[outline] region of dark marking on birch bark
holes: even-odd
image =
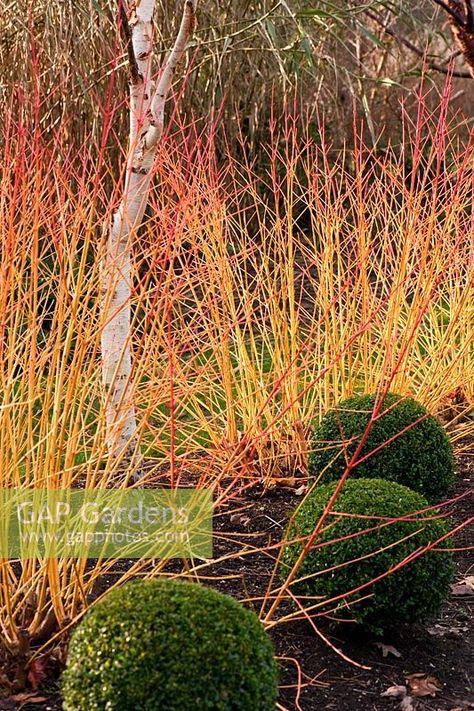
[[[186,4],[190,17],[189,33],[192,34],[196,26],[196,15],[194,7],[194,3],[193,0],[187,0]]]
[[[140,76],[138,66],[133,47],[131,25],[127,13],[124,0],[119,0],[119,28],[124,37],[128,56],[129,63],[130,81],[133,86],[140,82]]]

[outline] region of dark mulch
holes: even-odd
[[[474,709],[474,632],[472,624],[473,595],[451,595],[438,618],[425,625],[395,628],[381,641],[401,655],[397,657],[390,653],[384,658],[382,648],[376,645],[375,640],[353,630],[339,628],[335,631],[323,620],[317,620],[318,627],[331,643],[355,662],[351,665],[315,634],[308,622],[300,621],[277,626],[271,631],[281,662],[282,671],[280,704],[289,711],[320,711],[324,709],[338,711],[391,711],[398,708],[399,700],[381,697],[381,693],[390,686],[405,684],[406,674],[422,673],[437,677],[443,689],[432,696],[415,699],[413,708],[422,711],[445,711]],[[251,599],[257,611],[267,590],[274,562],[275,551],[259,552],[248,555],[243,552],[278,543],[290,513],[301,499],[293,489],[281,487],[265,491],[257,487],[235,497],[217,513],[215,524],[215,558],[235,552],[234,557],[217,562],[202,570],[204,583],[237,597]],[[457,503],[453,515],[453,526],[473,516],[472,489],[474,478],[474,457],[458,456],[457,482],[449,498],[468,492],[472,493]],[[25,697],[22,701],[0,700],[0,711],[30,710],[59,711],[61,704],[56,682],[52,679],[35,692],[36,697],[46,697],[45,701],[30,703]],[[456,552],[456,580],[460,581],[469,575],[474,575],[474,551],[464,550]],[[467,548],[474,545],[472,527],[463,529],[455,539],[456,547]],[[295,693],[299,673],[302,683],[300,694]]]

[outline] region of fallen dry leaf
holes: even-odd
[[[448,627],[440,624],[436,624],[431,627],[427,628],[428,633],[432,636],[440,637],[461,638],[468,629],[467,627]]]
[[[46,676],[46,668],[48,664],[49,659],[49,655],[46,654],[35,658],[31,663],[28,671],[27,678],[33,689],[37,689],[41,682]]]
[[[415,711],[415,707],[413,705],[413,700],[410,696],[406,696],[401,702],[398,707],[401,711]]]
[[[0,711],[12,711],[23,708],[24,705],[44,703],[48,700],[47,697],[42,696],[38,696],[34,693],[28,692],[23,692],[0,701]],[[20,706],[17,705],[19,702]]]
[[[459,596],[470,595],[474,594],[474,576],[468,576],[463,580],[451,586],[451,594],[455,596]]]
[[[294,488],[297,481],[295,477],[274,477],[268,484],[268,488],[282,487],[289,488]]]
[[[295,488],[294,494],[297,496],[301,496],[307,493],[308,489],[308,485],[304,484],[301,485],[301,486],[296,489]]]
[[[383,697],[404,698],[407,694],[407,690],[405,686],[399,685],[395,685],[390,687],[380,695]]]
[[[407,676],[406,680],[410,688],[411,694],[418,697],[429,696],[435,697],[438,692],[442,690],[443,686],[441,682],[436,677],[428,675],[424,673],[415,673]]]
[[[230,519],[231,523],[238,524],[243,526],[247,526],[250,522],[250,516],[247,515],[242,513],[235,513],[230,516]]]
[[[390,654],[398,658],[402,656],[400,652],[393,646],[391,645],[387,645],[379,642],[375,642],[374,645],[381,650],[382,654],[382,655],[385,659]]]

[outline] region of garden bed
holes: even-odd
[[[473,681],[474,677],[472,612],[474,597],[468,590],[455,587],[438,618],[425,625],[396,627],[381,640],[375,640],[353,629],[334,630],[323,620],[317,620],[318,627],[331,643],[354,661],[351,665],[315,634],[306,621],[281,624],[271,631],[275,643],[282,667],[280,704],[289,711],[314,711],[324,709],[342,711],[390,711],[399,707],[399,699],[380,696],[386,689],[395,685],[405,685],[408,674],[421,674],[436,678],[434,682],[428,678],[428,689],[432,689],[433,696],[413,697],[412,708],[427,711],[465,710],[474,708]],[[279,541],[289,515],[302,497],[298,489],[281,486],[264,492],[260,486],[232,498],[230,503],[218,511],[215,520],[215,559],[224,558],[200,570],[203,582],[236,597],[253,600],[257,612],[272,575],[275,551],[268,551],[268,545]],[[32,710],[57,711],[62,707],[54,674],[34,689],[0,700],[0,711]],[[457,481],[448,498],[466,494],[456,505],[451,521],[455,525],[467,520],[472,513],[472,490],[474,479],[474,459],[465,454],[457,459]],[[456,553],[456,583],[474,574],[474,551],[461,550]],[[465,549],[473,546],[472,529],[466,527],[455,538],[456,547]],[[246,553],[250,549],[265,548],[267,552]],[[126,567],[128,561],[121,561],[120,566]],[[299,673],[301,688],[297,691]],[[423,687],[427,680],[420,676]]]

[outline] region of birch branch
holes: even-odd
[[[151,103],[151,108],[152,118],[150,121],[150,127],[143,143],[148,150],[157,144],[162,135],[164,127],[164,110],[167,97],[171,87],[176,68],[183,56],[189,38],[194,30],[196,19],[196,6],[197,0],[185,0],[185,5],[180,28],[175,43],[163,68],[161,77]]]

